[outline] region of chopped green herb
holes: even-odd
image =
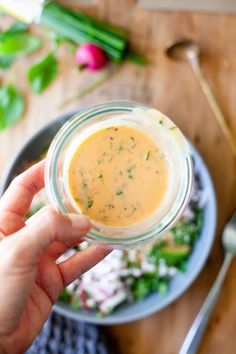
[[[121,145],[119,145],[118,151],[120,151],[124,150],[123,146]]]
[[[103,175],[101,174],[99,174],[98,178],[101,179],[103,178]]]
[[[131,173],[131,172],[135,166],[135,165],[132,166],[127,169],[128,174],[129,173]]]
[[[98,160],[97,163],[100,164],[101,162],[101,160]]]
[[[135,138],[131,136],[130,135],[130,139],[134,142],[135,142]],[[131,146],[132,148],[136,147],[136,143],[135,143]]]
[[[146,157],[145,161],[146,159],[146,161],[149,160],[149,159],[151,155],[151,151],[148,151]]]
[[[87,202],[87,207],[90,208],[93,206],[93,200],[89,199]]]
[[[120,189],[119,188],[116,192],[116,195],[119,196],[123,194],[123,191]]]
[[[159,124],[163,125],[163,120],[159,120]]]
[[[133,179],[134,177],[132,175],[128,175],[128,178]]]
[[[176,126],[173,126],[169,128],[169,130],[173,130],[176,129]]]

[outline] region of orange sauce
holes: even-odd
[[[100,224],[115,227],[124,227],[139,223],[150,216],[160,205],[167,191],[169,174],[168,167],[166,159],[152,138],[140,130],[129,126],[115,126],[102,129],[94,133],[85,140],[76,150],[70,162],[68,174],[69,186],[71,194],[81,211],[90,218]]]

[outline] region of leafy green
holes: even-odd
[[[16,88],[15,89],[12,85],[8,85],[0,88],[0,130],[2,130],[6,128],[15,124],[20,118],[24,110],[25,106],[25,102],[22,96]]]
[[[191,251],[191,247],[188,245],[176,245],[174,246],[168,246],[164,247],[160,250],[159,257],[159,261],[163,259],[164,260],[165,260],[166,265],[170,266],[174,266],[176,267],[180,265],[181,263],[187,259]]]
[[[13,58],[15,57],[9,57],[5,56],[1,57],[0,55],[0,68],[3,69],[9,68],[13,63],[15,59]]]
[[[28,28],[28,26],[24,23],[17,21],[19,22],[16,22],[9,28],[7,30],[0,33],[0,41],[4,41],[7,38],[11,37],[18,33],[22,33],[26,31]],[[11,56],[7,56],[3,55],[4,56],[0,56],[0,68],[3,69],[9,68],[13,63],[15,59],[15,58]]]
[[[159,279],[159,281],[157,283],[157,291],[162,295],[167,295],[168,291],[169,279],[163,278],[164,279]]]
[[[154,272],[152,273],[147,273],[143,274],[143,276],[138,278],[134,278],[132,283],[131,286],[132,292],[135,299],[139,300],[144,298],[152,292],[157,291],[161,294],[164,295],[166,294],[168,290],[169,278],[159,278],[157,274]]]
[[[194,220],[187,221],[183,221],[173,228],[172,231],[174,238],[175,243],[181,245],[191,245],[191,246],[195,243],[199,236],[202,228],[203,218],[203,214],[202,210],[198,209],[195,209],[195,216]]]
[[[41,58],[36,63],[31,66],[28,72],[28,78],[30,85],[32,89],[35,93],[40,93],[46,89],[56,77],[58,70],[58,63],[53,53],[49,53]]]
[[[64,288],[60,294],[59,299],[60,300],[64,302],[68,302],[70,295],[69,297],[69,293],[68,295],[66,288],[65,290]]]
[[[10,27],[7,30],[0,33],[0,40],[4,40],[8,37],[11,37],[17,34],[26,32],[28,29],[28,25],[22,22],[18,21],[17,21]]]
[[[17,56],[29,54],[37,50],[41,47],[42,42],[40,38],[31,35],[26,33],[17,33],[13,35],[5,35],[0,42],[0,56],[8,56],[6,57],[12,56],[16,57]]]

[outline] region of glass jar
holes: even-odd
[[[169,230],[177,222],[188,202],[191,190],[193,175],[192,163],[189,146],[183,135],[171,120],[158,111],[145,105],[127,101],[111,101],[83,108],[61,128],[51,143],[46,159],[45,176],[45,186],[49,201],[60,213],[78,213],[79,211],[70,192],[68,184],[68,174],[69,164],[77,147],[93,133],[107,127],[124,125],[138,129],[144,132],[154,140],[159,146],[167,161],[169,173],[168,187],[164,198],[155,212],[138,224],[122,227],[113,227],[97,223],[93,220],[90,220],[92,228],[84,238],[90,242],[109,247],[123,249],[136,246],[158,238]]]

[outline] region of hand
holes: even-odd
[[[66,286],[105,257],[110,251],[100,247],[91,246],[87,249],[56,265],[55,260],[67,250],[82,241],[81,236],[85,235],[90,228],[90,224],[86,217],[72,214],[68,215],[61,215],[50,207],[43,208],[25,225],[24,218],[31,204],[33,197],[44,185],[44,162],[40,162],[22,174],[16,177],[0,201],[0,307],[0,353],[18,354],[22,353],[28,348],[42,328],[44,323],[49,315],[53,305],[62,290]]]

